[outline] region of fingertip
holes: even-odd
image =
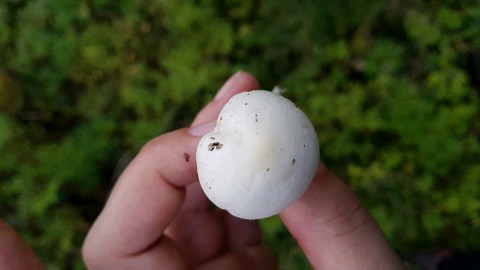
[[[255,90],[259,90],[260,88],[259,84],[255,77],[251,73],[243,71],[239,71],[230,77],[220,89],[217,93],[213,101],[203,108],[197,115],[195,119],[192,124],[192,127],[202,123],[215,120],[217,119],[218,115],[225,104],[235,95],[239,93],[244,92]]]
[[[213,121],[205,122],[191,127],[188,131],[189,134],[195,137],[201,137],[205,135],[206,133],[211,132],[214,128],[216,124],[216,122],[214,119]]]
[[[221,100],[227,97],[231,97],[233,95],[230,95],[231,92],[238,93],[237,89],[242,91],[238,92],[249,91],[254,90],[258,90],[259,86],[258,82],[254,76],[251,73],[243,71],[238,71],[230,77],[224,84],[217,93],[214,100]]]

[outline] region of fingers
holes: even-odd
[[[192,127],[205,122],[216,120],[220,111],[228,100],[235,95],[241,92],[250,91],[259,89],[259,85],[257,81],[254,76],[249,73],[240,71],[231,76],[218,92],[214,100],[202,109],[197,115],[195,119],[192,124]]]
[[[314,268],[320,269],[403,269],[402,263],[387,242],[379,228],[355,195],[345,184],[329,171],[325,166],[321,165],[310,187],[300,200],[280,214],[283,221],[291,233],[297,240]]]
[[[165,234],[175,239],[179,247],[185,255],[188,268],[192,268],[210,260],[222,253],[226,251],[236,251],[248,247],[259,245],[261,244],[261,231],[257,221],[245,220],[237,218],[224,211],[220,211],[211,207],[205,208],[204,204],[195,205],[185,203],[174,220],[165,231]],[[200,186],[197,182],[188,186],[187,192],[192,191],[190,194],[197,194],[202,191]]]
[[[266,248],[262,246],[254,246],[252,247],[246,248],[235,252],[229,253],[214,260],[195,268],[195,270],[221,270],[225,269],[234,270],[238,270],[261,269],[266,270],[277,269],[276,262],[273,256],[270,251]]]
[[[181,251],[185,254],[185,258],[188,268],[190,269],[220,254],[223,248],[225,239],[225,231],[218,211],[212,211],[209,206],[207,211],[201,207],[196,210],[191,209],[179,211],[175,218],[165,231],[165,234],[174,239]],[[191,185],[197,187],[197,185]]]
[[[93,225],[85,241],[83,250],[86,262],[93,261],[97,264],[103,263],[109,269],[115,269],[114,265],[118,263],[141,263],[144,257],[150,255],[158,256],[158,263],[166,263],[161,259],[168,259],[157,254],[165,242],[161,236],[167,225],[173,220],[185,197],[185,191],[183,187],[197,180],[195,156],[196,147],[201,135],[213,127],[206,125],[201,125],[191,129],[181,129],[158,137],[146,144],[120,177],[109,198],[104,209]],[[136,265],[135,269],[148,269],[141,265]]]
[[[223,251],[223,249],[232,245],[238,246],[241,241],[251,243],[249,239],[236,240],[235,236],[229,237],[232,235],[238,235],[238,232],[230,230],[225,224],[221,212],[212,208],[198,181],[191,184],[187,187],[187,193],[185,201],[177,216],[164,232],[177,242],[179,247],[186,255],[187,265],[191,268],[209,260]],[[258,89],[258,83],[254,77],[250,74],[245,72],[236,72],[222,87],[217,94],[214,100],[207,105],[197,116],[191,126],[196,127],[200,124],[215,122],[221,109],[230,98],[238,93]],[[258,225],[254,222],[246,222],[241,222],[245,227],[245,232],[250,232],[255,230],[255,225],[259,235]],[[236,225],[235,229],[243,230],[244,228]]]
[[[35,255],[33,251],[7,223],[0,219],[0,269],[16,269],[20,270],[25,269],[45,269],[42,264],[38,257]]]
[[[246,247],[258,245],[261,243],[262,234],[259,226],[258,221],[246,220],[235,217],[224,211],[223,213],[223,220],[226,230],[227,240],[226,238],[225,248],[232,251],[241,249]]]
[[[89,269],[143,269],[147,270],[166,269],[183,270],[188,268],[185,262],[184,257],[174,241],[168,237],[162,235],[155,243],[144,252],[140,252],[134,256],[116,258],[111,262],[106,267],[102,265],[98,268],[89,266]]]
[[[198,181],[195,158],[196,148],[201,136],[213,129],[218,113],[231,96],[239,92],[252,90],[258,84],[251,74],[240,72],[227,81],[214,100],[200,112],[191,128],[181,129],[158,137],[147,143],[123,173],[117,182],[102,212],[95,222],[86,238],[83,248],[83,255],[88,267],[95,269],[116,269],[123,266],[133,269],[148,269],[152,266],[166,265],[185,254],[185,246],[192,243],[184,240],[195,239],[198,243],[197,249],[187,253],[197,252],[206,247],[205,243],[210,243],[212,248],[202,250],[206,254],[198,253],[205,257],[211,257],[223,243],[221,227],[220,218],[212,219],[206,213],[208,203],[200,189],[189,189],[191,193],[187,197],[186,207],[181,208],[186,196],[185,187]],[[172,233],[172,241],[163,232],[178,214],[179,219],[197,222],[197,226],[191,227],[187,231]],[[186,218],[180,210],[189,208],[198,210],[205,209],[193,218]],[[182,264],[186,264],[182,257]]]
[[[239,93],[259,89],[259,85],[254,76],[246,72],[239,71],[229,78],[220,89],[217,93],[214,100],[204,107],[197,115],[191,126],[194,127],[204,123],[214,123],[218,117],[219,113],[228,100],[235,95]],[[210,203],[197,182],[194,184],[199,186],[195,188],[187,189],[187,195],[185,204],[181,211],[191,209],[198,210],[199,206],[202,205],[204,210],[208,210],[210,208],[205,205],[210,205]]]
[[[239,93],[259,89],[259,85],[254,76],[246,72],[239,71],[229,78],[220,89],[217,93],[214,100],[204,107],[197,115],[191,126],[195,127],[201,124],[210,123],[212,124],[212,128],[222,108],[230,98]],[[205,205],[211,205],[204,193],[199,186],[197,181],[194,185],[198,185],[198,187],[196,188],[187,189],[187,195],[185,204],[181,211],[192,209],[197,210],[201,204],[204,210],[208,210],[210,208]]]

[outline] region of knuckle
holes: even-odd
[[[326,230],[333,235],[338,237],[342,236],[346,236],[354,233],[361,229],[367,222],[369,220],[369,216],[366,209],[359,200],[359,199],[353,196],[342,203],[336,208],[336,212],[325,222]]]

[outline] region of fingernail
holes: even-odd
[[[217,93],[215,97],[215,100],[218,100],[224,97],[237,83],[241,78],[243,73],[242,71],[238,71],[228,79]]]
[[[189,132],[190,135],[198,137],[202,136],[209,132],[211,132],[214,128],[216,124],[216,121],[211,121],[203,123],[190,128],[188,132]]]

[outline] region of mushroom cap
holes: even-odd
[[[238,94],[231,98],[223,108],[219,115],[216,126],[213,131],[202,137],[198,146],[196,155],[199,180],[202,188],[209,199],[218,207],[226,210],[235,216],[246,219],[261,219],[277,214],[299,199],[306,190],[314,177],[319,161],[319,147],[317,135],[313,126],[305,114],[289,100],[270,91],[258,90]]]

